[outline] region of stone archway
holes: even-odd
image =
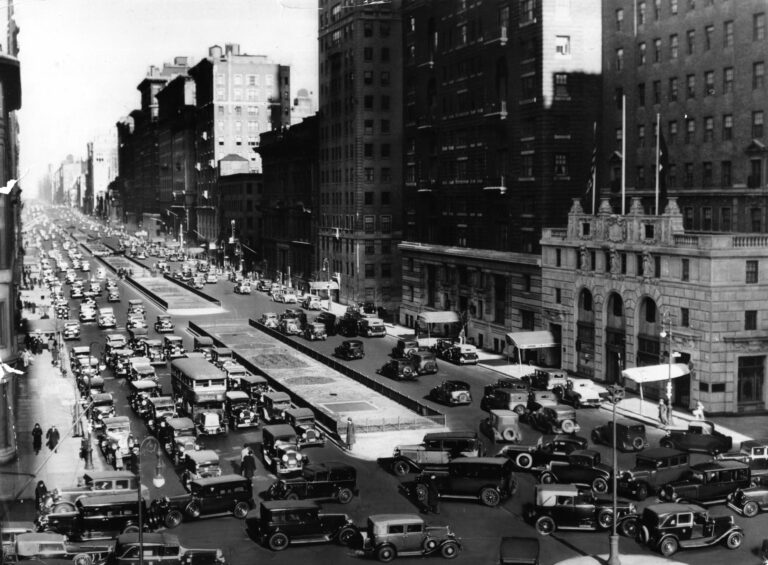
[[[605,321],[605,347],[606,351],[604,368],[605,376],[605,382],[611,384],[620,382],[622,369],[626,366],[626,326],[625,305],[621,295],[616,292],[611,292],[606,300]]]

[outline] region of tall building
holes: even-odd
[[[320,0],[319,35],[319,177],[318,232],[315,270],[333,273],[340,286],[340,300],[344,303],[368,301],[393,309],[400,301],[400,267],[397,245],[401,239],[402,119],[402,47],[400,1],[382,2]]]
[[[118,170],[117,159],[117,143],[116,130],[111,129],[101,135],[95,136],[93,140],[87,143],[87,153],[86,200],[84,208],[87,213],[92,213],[105,219],[108,207],[108,186],[116,178]]]
[[[260,255],[257,251],[262,218],[260,204],[263,192],[263,173],[250,172],[249,160],[239,155],[231,154],[219,159],[219,174],[218,187],[221,193],[220,210],[220,221],[222,228],[227,234],[217,243],[219,262],[247,272],[254,270]]]
[[[272,63],[263,55],[241,54],[239,44],[225,44],[224,49],[216,45],[209,48],[209,55],[188,71],[196,86],[196,167],[198,171],[196,206],[196,230],[203,239],[214,242],[226,237],[229,226],[220,225],[218,213],[221,196],[218,186],[219,161],[227,155],[239,155],[249,161],[249,172],[261,173],[260,157],[252,150],[258,145],[258,136],[262,132],[290,125],[290,67]]]
[[[603,116],[601,149],[598,164],[600,186],[611,189],[606,194],[618,197],[621,183],[621,137],[626,138],[626,195],[642,197],[645,209],[654,212],[657,156],[655,134],[658,120],[662,135],[659,141],[662,154],[660,181],[669,195],[677,196],[687,230],[714,231],[764,232],[768,230],[767,158],[768,132],[764,123],[768,109],[766,3],[761,0],[741,0],[737,2],[689,1],[609,0],[603,13]],[[626,131],[622,131],[621,99],[626,98]]]
[[[311,96],[311,93],[302,88],[297,90],[297,94],[293,101],[291,108],[291,126],[299,123],[304,119],[314,115],[315,113]]]
[[[588,187],[599,109],[601,57],[600,45],[601,1],[553,2],[526,0],[517,2],[413,0],[403,10],[404,63],[404,241],[401,245],[403,292],[399,321],[411,326],[421,310],[457,311],[469,338],[480,346],[502,351],[508,331],[545,328],[550,324],[541,308],[540,289],[539,240],[544,226],[564,224],[571,197],[583,196]]]

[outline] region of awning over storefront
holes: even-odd
[[[326,290],[328,289],[333,290],[338,290],[339,288],[338,283],[334,281],[315,281],[310,283],[310,290]]]
[[[639,384],[668,380],[670,377],[670,364],[662,364],[656,365],[629,368],[622,371],[622,376],[630,379]],[[671,378],[678,378],[689,374],[689,369],[687,364],[679,363],[671,364]]]
[[[47,334],[54,334],[57,330],[57,319],[47,318],[45,319],[41,319],[25,320],[25,331],[28,333],[33,333],[37,332]]]
[[[522,350],[527,349],[535,349],[553,347],[559,346],[552,333],[546,329],[539,331],[534,331],[514,332],[506,334],[506,341],[508,345],[512,345]]]
[[[436,312],[423,312],[418,315],[417,322],[425,324],[430,324],[443,323],[447,324],[452,323],[458,323],[460,320],[458,314],[452,311],[438,311]]]

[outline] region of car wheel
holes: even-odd
[[[122,530],[123,535],[124,534],[133,533],[137,533],[140,531],[138,526],[132,524],[127,526]]]
[[[498,505],[500,501],[500,494],[496,489],[489,487],[483,489],[480,493],[480,499],[483,504],[490,507],[494,507]]]
[[[637,534],[638,528],[638,522],[636,518],[626,518],[620,525],[620,531],[623,536],[630,538],[635,538]]]
[[[572,404],[574,408],[574,409],[578,410],[581,406],[581,403],[579,398],[574,398]]]
[[[601,437],[597,430],[593,430],[591,433],[591,438],[594,444],[600,444],[601,442]]]
[[[572,420],[568,419],[566,419],[561,423],[561,427],[564,433],[570,434],[575,432],[575,424]]]
[[[338,532],[337,539],[339,543],[345,546],[349,546],[352,540],[357,534],[357,530],[354,526],[346,525]]]
[[[611,510],[607,509],[602,509],[599,513],[597,517],[597,521],[599,525],[602,529],[607,529],[611,527],[613,523],[613,514]]]
[[[522,469],[530,469],[533,464],[533,458],[530,454],[526,453],[519,453],[515,459],[516,465]]]
[[[295,492],[289,492],[284,498],[285,500],[290,501],[296,501],[300,499],[299,495]]]
[[[181,524],[183,517],[182,513],[176,509],[171,509],[165,516],[163,521],[166,528],[171,529],[176,527]]]
[[[547,516],[543,516],[538,518],[535,524],[536,530],[542,535],[550,535],[556,531],[556,525],[554,521],[551,517]]]
[[[249,503],[243,501],[239,501],[235,506],[233,510],[233,514],[236,518],[240,519],[244,519],[248,513],[250,509]]]
[[[542,484],[551,484],[556,482],[555,476],[548,472],[544,472],[539,478],[539,482]]]
[[[526,408],[525,406],[521,404],[522,405],[517,405],[513,410],[514,412],[518,414],[518,416],[524,416],[526,412]]]
[[[428,553],[433,551],[437,548],[438,544],[438,540],[432,537],[428,537],[424,539],[422,546],[424,551],[424,552]]]
[[[598,493],[603,494],[609,491],[609,487],[608,483],[603,477],[598,477],[593,480],[592,485],[592,490]]]
[[[469,401],[469,395],[463,393],[458,396],[457,401],[461,403],[468,403]]]
[[[505,428],[502,434],[503,439],[508,442],[516,442],[518,439],[518,435],[514,428]]]
[[[672,449],[675,447],[673,442],[671,440],[667,439],[662,439],[660,442],[660,447],[662,447]]]
[[[678,541],[672,536],[663,538],[659,544],[659,550],[665,557],[669,557],[678,551],[679,545]]]
[[[638,436],[638,437],[633,438],[632,442],[632,446],[635,451],[639,451],[643,449],[645,443],[643,438]]]
[[[725,544],[728,549],[737,549],[742,544],[743,538],[743,534],[738,531],[734,531],[728,535],[725,541]]]
[[[649,491],[648,487],[646,484],[642,483],[637,486],[636,495],[637,500],[641,500],[640,501],[644,500],[648,497]]]
[[[72,562],[76,565],[93,565],[93,557],[88,554],[82,553],[74,556]]]
[[[376,551],[376,557],[378,561],[386,563],[392,561],[396,556],[396,552],[394,548],[387,545],[379,547]]]
[[[283,550],[288,547],[290,541],[287,535],[282,532],[275,532],[269,537],[268,542],[268,546],[271,550],[275,551],[279,551]]]
[[[443,558],[448,559],[452,559],[458,556],[459,551],[459,547],[457,543],[453,541],[447,541],[442,545],[441,550],[441,554]]]
[[[342,504],[346,504],[350,502],[353,498],[354,494],[352,490],[348,488],[341,488],[337,493],[336,497],[338,502]]]
[[[198,518],[201,513],[201,508],[199,503],[195,501],[191,501],[193,502],[188,503],[185,509],[185,513],[192,518]]]
[[[757,503],[753,501],[748,501],[742,509],[744,516],[749,518],[753,517],[757,515],[759,511],[759,507]]]
[[[422,483],[417,483],[414,488],[414,493],[415,497],[418,502],[423,503],[427,500],[428,496],[428,489],[426,485]]]
[[[57,513],[72,512],[76,511],[75,505],[69,502],[60,502],[55,504],[52,509],[52,513]]]
[[[400,460],[396,460],[393,465],[393,471],[395,475],[402,477],[408,474],[410,470],[410,465],[406,461]]]

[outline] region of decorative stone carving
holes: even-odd
[[[630,215],[644,215],[644,211],[642,206],[641,197],[632,197],[630,209]]]
[[[586,271],[591,270],[590,259],[590,255],[586,247],[587,246],[582,245],[579,250],[580,256],[580,269]]]
[[[644,251],[643,254],[642,264],[643,268],[643,277],[649,279],[654,277],[654,262],[652,257],[649,251]]]
[[[607,229],[607,237],[608,241],[616,243],[626,241],[627,224],[624,217],[616,215],[611,215],[606,219]]]
[[[605,197],[601,199],[599,208],[598,213],[602,215],[609,215],[613,214],[613,210],[610,203],[610,198]]]
[[[681,211],[677,203],[677,197],[667,197],[667,203],[664,211],[664,215],[682,215]]]
[[[616,248],[612,246],[609,251],[610,263],[610,272],[612,275],[616,275],[620,274],[621,268],[621,261],[620,256]]]
[[[572,206],[569,212],[569,214],[584,214],[584,211],[581,204],[581,199],[579,198],[573,198],[572,201]]]

